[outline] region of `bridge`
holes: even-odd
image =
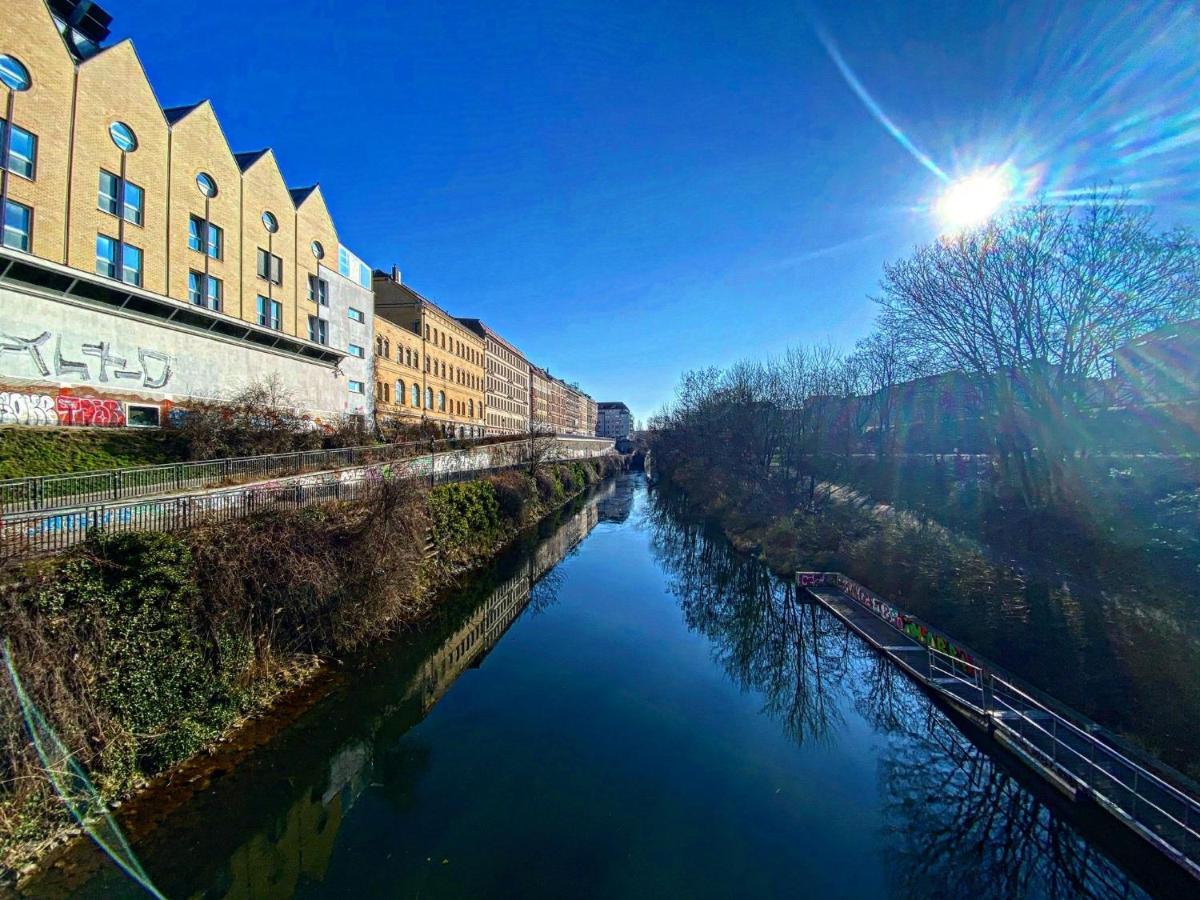
[[[1185,776],[1118,740],[1099,725],[1012,676],[953,639],[903,611],[842,574],[831,572],[798,572],[796,585],[905,673],[985,731],[1056,788],[1076,801],[1092,800],[1194,876],[1200,880],[1200,790]]]

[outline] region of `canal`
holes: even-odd
[[[607,482],[462,588],[429,629],[352,662],[326,695],[267,744],[201,779],[158,792],[166,797],[134,808],[131,844],[149,878],[168,897],[761,896],[907,897],[947,894],[994,897],[1140,896],[1171,891],[1182,883],[1147,850],[1049,792],[944,711],[822,610],[701,525],[676,513],[635,474]],[[88,843],[28,889],[29,896],[139,896],[140,890]]]

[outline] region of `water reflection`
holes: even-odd
[[[613,495],[611,481],[586,502],[570,505],[512,552],[492,576],[473,586],[442,619],[408,645],[379,653],[370,676],[356,681],[352,695],[337,694],[305,715],[295,728],[278,738],[268,753],[244,763],[205,793],[196,795],[162,827],[134,841],[136,850],[166,895],[202,898],[287,898],[323,881],[341,826],[368,786],[402,809],[411,803],[413,789],[428,765],[430,749],[403,736],[422,720],[466,669],[479,666],[513,621],[528,608],[544,609],[555,603],[557,582],[553,567],[571,553],[598,523],[598,505]],[[137,897],[139,892],[86,843],[60,867],[26,889],[29,897]]]
[[[764,712],[778,720],[796,742],[836,743],[847,727],[845,710],[857,712],[882,742],[878,775],[890,851],[886,868],[896,896],[928,896],[946,893],[1002,897],[1145,897],[1141,888],[1013,773],[982,749],[907,678],[820,607],[803,601],[792,584],[776,577],[705,526],[680,516],[670,496],[658,493],[646,512],[654,553],[669,577],[688,626],[711,641],[715,659],[744,690],[755,691],[764,698]]]

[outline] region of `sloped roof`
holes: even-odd
[[[184,118],[200,106],[205,101],[199,101],[189,105],[171,107],[163,110],[163,113],[167,120],[168,124],[173,125]]]
[[[269,152],[269,148],[265,148],[255,151],[243,152],[234,154],[235,159],[241,170],[245,171],[253,165],[266,154]]]

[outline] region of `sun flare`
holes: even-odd
[[[958,179],[949,185],[936,202],[935,211],[944,229],[948,231],[961,231],[982,225],[995,215],[1009,199],[1011,194],[1011,181],[1000,168],[982,170]]]

